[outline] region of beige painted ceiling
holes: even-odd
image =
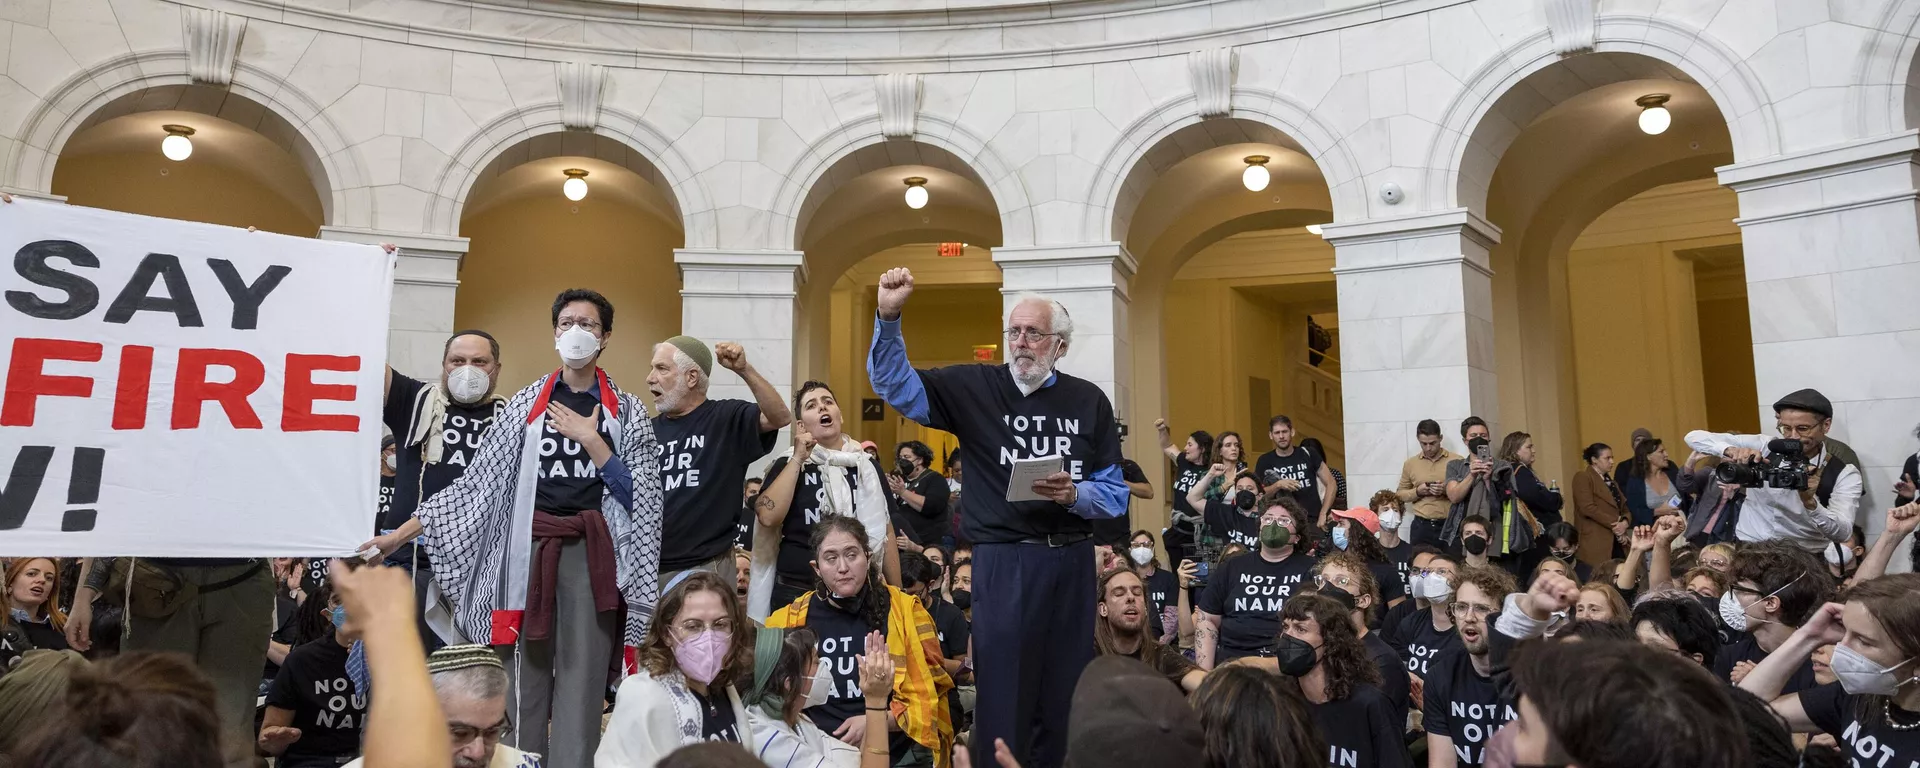
[[[62,148],[62,159],[101,154],[151,153],[159,157],[162,140],[168,135],[161,126],[173,123],[193,128],[193,154],[182,163],[212,165],[254,180],[274,192],[314,221],[324,221],[323,207],[314,186],[300,162],[279,145],[259,133],[220,118],[193,112],[162,110],[120,116],[95,124],[74,135]]]

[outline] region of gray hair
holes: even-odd
[[[431,679],[437,698],[443,701],[458,699],[485,700],[505,697],[508,691],[509,679],[505,670],[495,666],[478,665],[432,674]]]
[[[703,392],[707,390],[709,383],[709,377],[692,358],[676,346],[666,342],[661,342],[654,348],[656,352],[662,346],[673,349],[673,358],[676,373],[683,373],[689,370],[693,371],[695,375],[695,381],[691,388]]]
[[[1030,292],[1023,292],[1017,296],[1015,302],[1009,310],[1009,327],[1012,309],[1029,302],[1046,303],[1051,309],[1050,325],[1052,333],[1056,334],[1062,344],[1071,344],[1074,328],[1072,319],[1062,302],[1043,295]]]

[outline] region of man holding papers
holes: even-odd
[[[964,464],[962,535],[974,543],[973,637],[978,693],[974,754],[992,754],[996,739],[1004,739],[1022,765],[1049,768],[1063,763],[1071,695],[1083,668],[1091,661],[1096,583],[1091,536],[1092,520],[1125,516],[1129,489],[1121,475],[1119,437],[1111,402],[1096,385],[1053,369],[1072,341],[1072,320],[1061,303],[1037,296],[1019,298],[1007,317],[1005,367],[979,364],[913,370],[901,336],[901,309],[914,288],[910,271],[897,267],[881,277],[875,333],[868,364],[873,390],[909,419],[957,435]],[[1010,484],[1016,465],[1040,458],[1059,462],[1059,468],[1019,487]]]

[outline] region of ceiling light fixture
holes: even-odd
[[[163,130],[169,135],[162,141],[161,148],[163,155],[170,160],[178,162],[188,159],[194,150],[190,137],[196,132],[192,127],[174,124],[162,125]]]
[[[1671,114],[1665,105],[1670,99],[1670,94],[1659,93],[1646,95],[1638,98],[1635,103],[1643,109],[1638,118],[1638,126],[1645,133],[1651,135],[1661,134],[1670,127],[1672,120]]]
[[[1247,165],[1242,175],[1242,183],[1247,190],[1257,192],[1264,190],[1270,182],[1270,173],[1265,165],[1270,159],[1267,155],[1251,155],[1243,159]]]
[[[588,185],[584,178],[589,174],[585,169],[565,169],[562,174],[567,177],[562,189],[564,195],[568,200],[577,202],[585,198],[588,193]]]
[[[929,200],[929,193],[925,186],[929,180],[924,177],[915,176],[905,178],[904,183],[908,186],[905,195],[905,201],[909,208],[917,210],[925,207]]]

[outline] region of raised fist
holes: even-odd
[[[713,348],[715,360],[723,367],[736,373],[742,373],[748,366],[745,350],[740,344],[733,342],[721,342]]]
[[[902,267],[888,270],[880,278],[877,297],[879,314],[882,319],[895,320],[899,318],[903,306],[913,291],[914,281],[909,269]]]

